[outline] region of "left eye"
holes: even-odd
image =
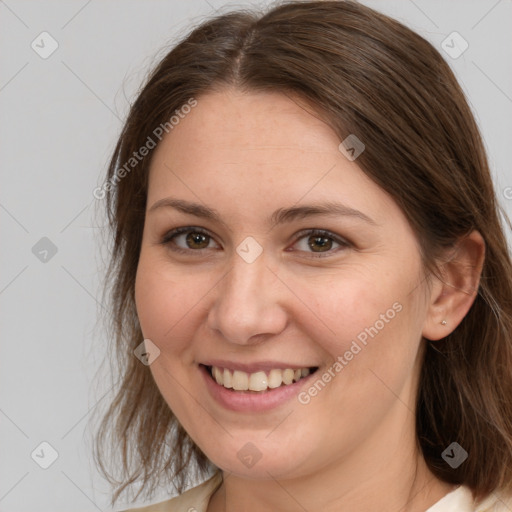
[[[342,247],[346,248],[350,246],[349,242],[344,240],[330,232],[325,230],[315,229],[300,233],[298,234],[300,235],[295,244],[303,243],[303,248],[307,253],[306,247],[312,250],[314,257],[324,257],[324,254],[328,255],[338,251],[333,251],[333,244],[338,244],[338,249]]]
[[[173,251],[183,253],[199,252],[208,248],[213,238],[210,234],[201,228],[187,227],[178,228],[166,234],[161,240],[161,244],[166,245]],[[299,233],[294,245],[302,245],[301,251],[312,253],[312,257],[322,257],[327,256],[337,251],[335,249],[350,247],[350,243],[328,231],[317,229],[311,229]],[[179,245],[176,241],[184,236],[185,246]],[[336,243],[339,247],[332,247]]]

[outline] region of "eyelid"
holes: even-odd
[[[171,230],[165,233],[161,239],[159,244],[166,245],[171,244],[172,240],[179,235],[192,232],[193,233],[199,233],[208,236],[211,240],[215,240],[212,234],[211,234],[205,229],[200,227],[192,226],[183,226]],[[193,252],[200,253],[206,249],[192,250],[194,249],[185,249],[176,246],[171,249],[176,252],[189,253]]]
[[[294,236],[294,240],[293,245],[303,238],[308,235],[313,236],[323,236],[331,239],[340,246],[338,249],[318,253],[308,252],[313,258],[318,258],[331,256],[338,253],[340,249],[344,249],[355,246],[350,241],[328,230],[320,228],[307,228],[297,232]],[[159,243],[163,245],[170,245],[173,239],[179,235],[192,232],[203,234],[215,242],[215,237],[207,230],[203,228],[194,226],[182,226],[171,230],[165,233]],[[171,250],[175,252],[188,254],[195,253],[201,254],[208,248],[198,249],[184,249],[175,245]],[[305,251],[297,251],[300,252],[307,252]]]
[[[307,253],[314,258],[319,258],[333,256],[337,254],[340,250],[349,248],[355,246],[351,242],[344,238],[329,230],[320,228],[308,228],[298,232],[294,236],[295,240],[293,244],[294,245],[300,240],[306,236],[318,236],[332,239],[336,243],[341,246],[339,248],[317,253],[311,252]]]

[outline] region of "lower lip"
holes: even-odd
[[[209,392],[214,399],[221,405],[227,409],[240,412],[257,412],[269,410],[275,408],[293,398],[297,396],[301,387],[313,377],[317,372],[311,374],[290,385],[286,385],[260,392],[246,391],[235,391],[220,385],[214,380],[205,366],[200,365],[199,369],[202,374]]]

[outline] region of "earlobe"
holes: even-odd
[[[439,263],[442,280],[435,278],[436,282],[431,291],[429,305],[422,333],[423,337],[430,340],[438,340],[443,338],[454,331],[469,311],[477,295],[485,256],[485,242],[479,232],[475,230],[460,240],[447,254],[446,261]]]

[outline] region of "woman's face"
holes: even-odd
[[[413,231],[395,202],[337,148],[341,142],[327,125],[286,96],[278,93],[243,93],[228,89],[198,97],[197,104],[157,146],[151,165],[144,232],[136,282],[136,304],[143,333],[161,352],[149,367],[162,394],[184,428],[213,463],[224,470],[251,478],[291,478],[312,473],[350,458],[364,464],[375,464],[401,443],[414,443],[414,403],[420,359],[420,340],[428,312],[428,295]],[[208,370],[212,365],[220,369],[214,370],[222,385],[215,382]],[[339,210],[330,213],[320,212],[335,204]],[[189,228],[189,232],[171,234],[177,228]]]

